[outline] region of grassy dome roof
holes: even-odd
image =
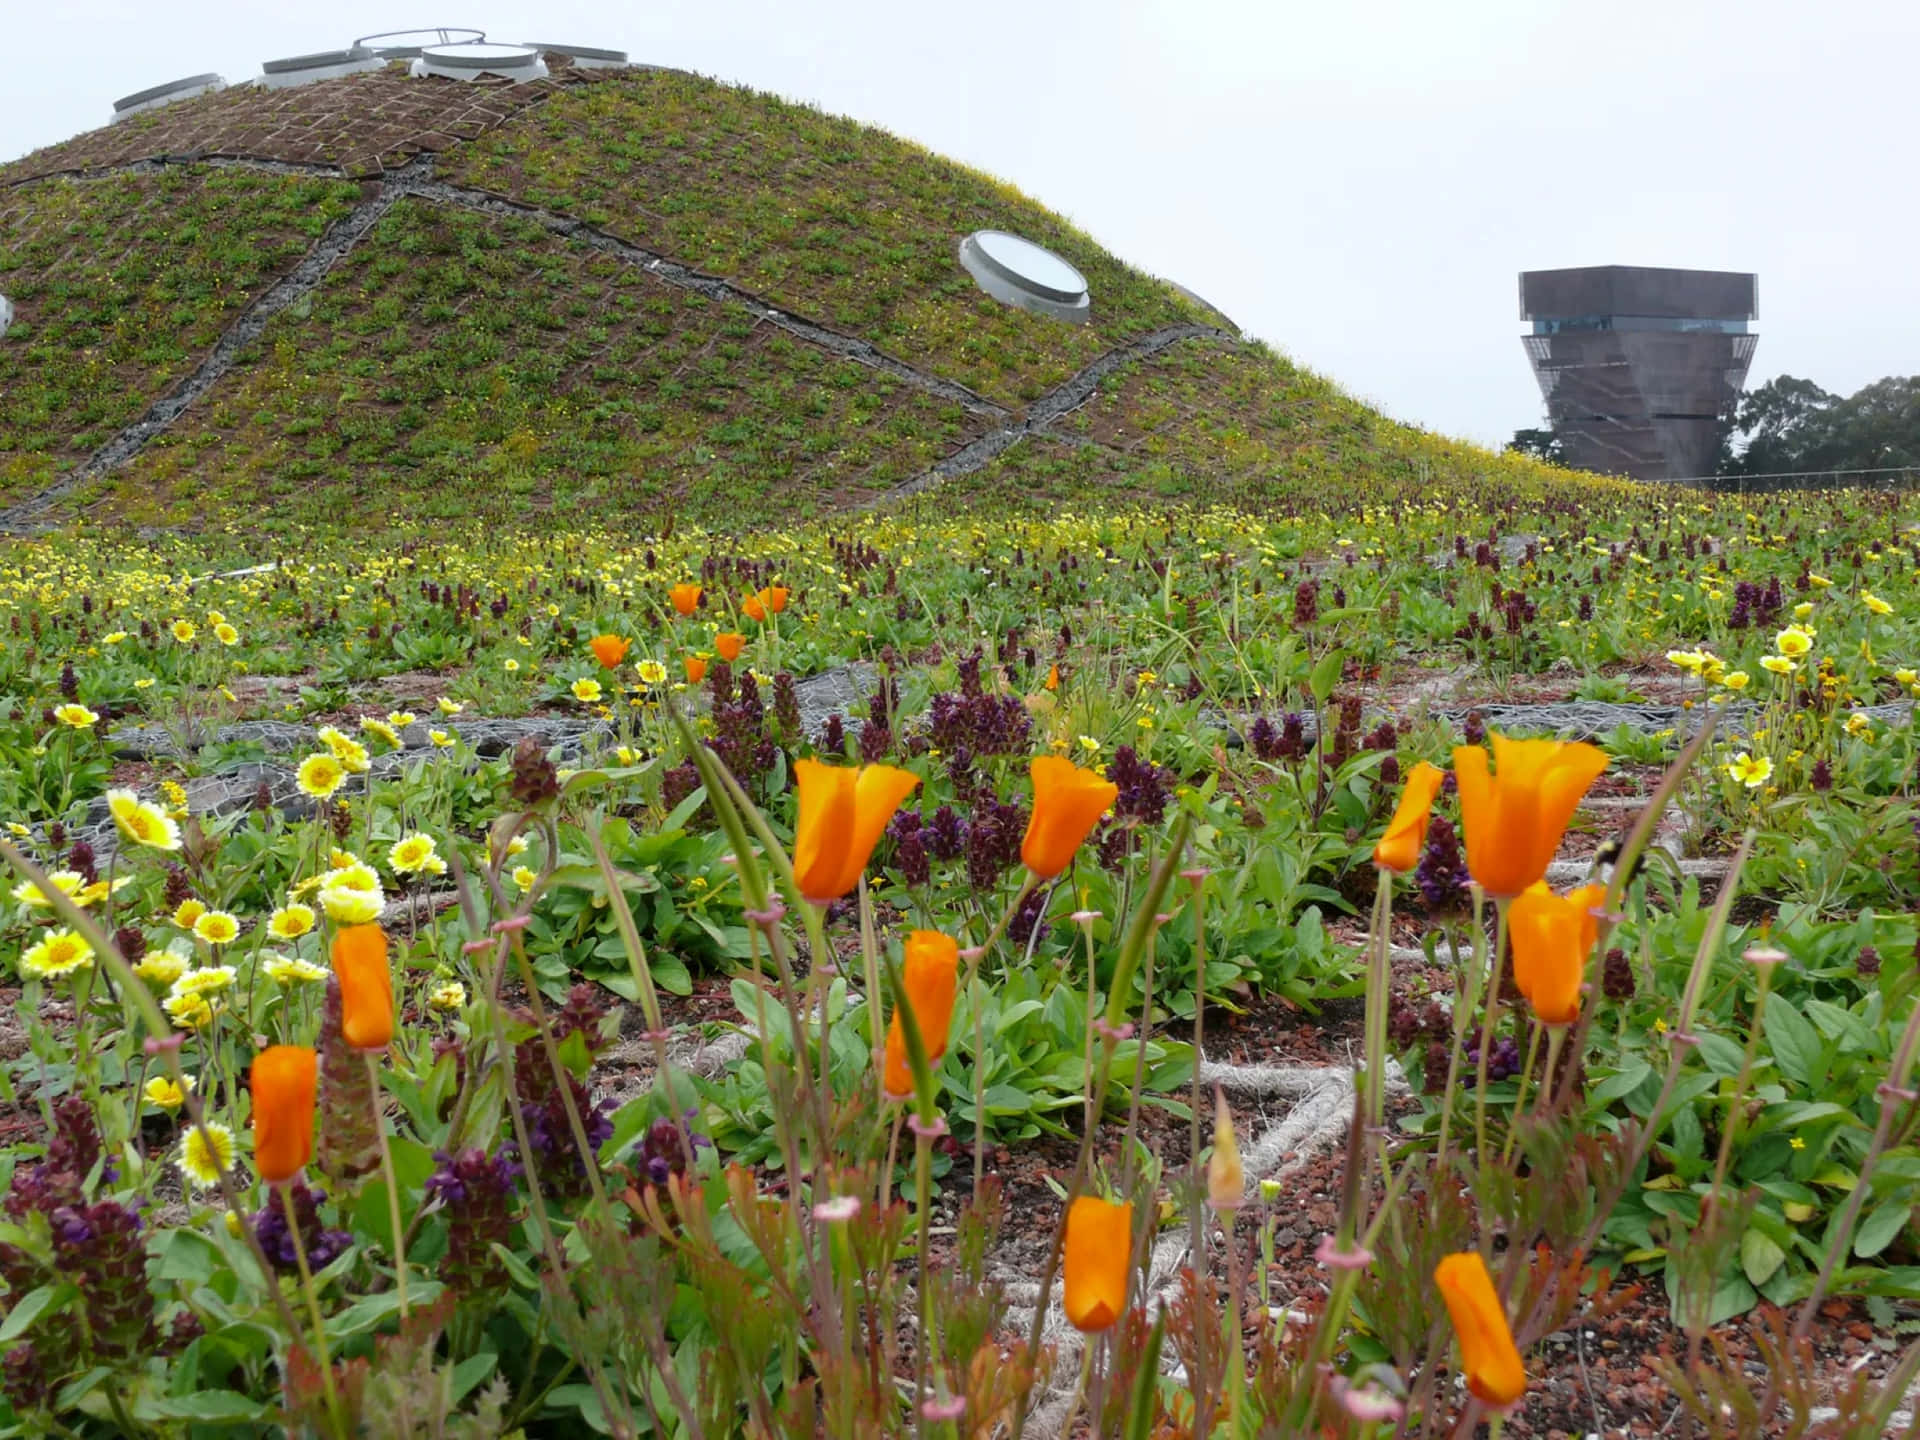
[[[149,525],[324,523],[369,512],[512,520],[680,516],[726,526],[811,516],[934,494],[966,503],[1050,505],[1108,498],[1226,499],[1253,506],[1380,499],[1455,483],[1538,496],[1574,477],[1395,424],[1234,330],[1203,302],[1132,268],[1014,189],[883,132],[788,101],[670,70],[576,70],[555,54],[552,78],[523,85],[409,78],[401,65],[283,90],[237,87],[172,105],[0,165],[0,288],[18,312],[0,344],[0,516],[13,528],[89,513]],[[959,264],[959,239],[979,229],[1005,229],[1051,249],[1087,277],[1091,321],[1070,325],[990,299]]]

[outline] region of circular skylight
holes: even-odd
[[[529,47],[544,54],[549,53],[565,56],[578,68],[585,69],[608,68],[625,68],[629,62],[627,52],[623,51],[545,42],[528,42]]]
[[[1057,255],[1025,239],[1003,231],[985,230],[968,235],[961,243],[959,257],[962,265],[985,292],[1007,304],[1070,322],[1083,323],[1090,317],[1090,299],[1086,280],[1075,267]]]
[[[172,81],[124,97],[114,102],[114,119],[119,120],[181,100],[226,88],[223,76],[209,72]]]
[[[412,59],[420,56],[426,47],[485,41],[485,31],[466,27],[439,27],[435,28],[385,32],[362,37],[355,42],[354,48],[367,48],[382,59]]]
[[[413,64],[412,71],[416,76],[433,75],[457,79],[471,80],[485,74],[498,75],[517,81],[541,78],[548,73],[538,51],[529,46],[474,42],[427,46]]]
[[[286,88],[381,67],[387,62],[368,48],[356,45],[350,48],[264,61],[261,83],[271,89]]]

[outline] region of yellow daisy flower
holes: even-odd
[[[183,1139],[179,1162],[183,1172],[196,1187],[204,1189],[219,1185],[222,1173],[233,1171],[236,1149],[233,1132],[225,1125],[210,1121],[202,1126],[191,1126]]]

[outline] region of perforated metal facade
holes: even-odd
[[[1520,316],[1533,324],[1523,342],[1570,465],[1650,481],[1711,474],[1724,423],[1732,418],[1757,341],[1749,326],[1757,316],[1757,276],[1742,273],[1611,266],[1521,273]]]

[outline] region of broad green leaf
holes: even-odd
[[[1742,1235],[1740,1249],[1741,1267],[1750,1283],[1757,1287],[1765,1284],[1786,1259],[1786,1251],[1758,1228],[1750,1226]]]
[[[1782,1003],[1769,1006],[1766,1011],[1764,1029],[1775,1060],[1784,1075],[1802,1085],[1812,1085],[1821,1066],[1822,1044],[1814,1027],[1790,1005]]]
[[[0,1327],[0,1344],[19,1338],[54,1302],[78,1293],[74,1286],[64,1284],[41,1286],[28,1293],[15,1304]]]
[[[1856,1231],[1853,1247],[1854,1254],[1862,1259],[1869,1259],[1883,1251],[1905,1228],[1911,1215],[1911,1205],[1904,1201],[1883,1203],[1869,1214]]]

